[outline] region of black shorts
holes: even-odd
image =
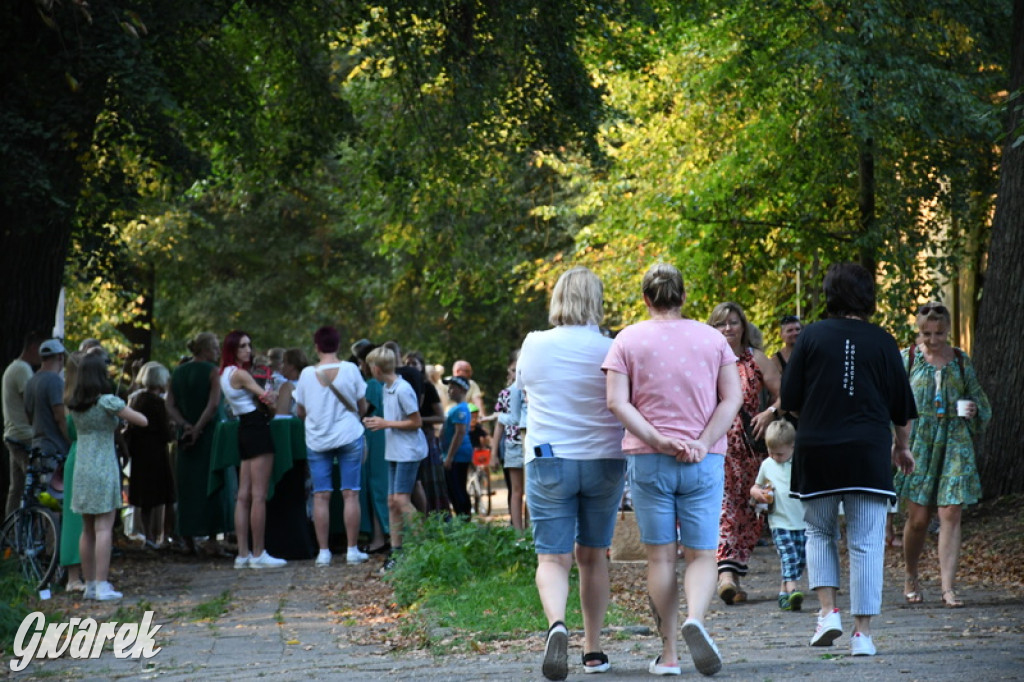
[[[241,460],[246,460],[261,455],[275,453],[267,416],[258,410],[239,416],[239,429],[238,434],[239,455]]]

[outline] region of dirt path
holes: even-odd
[[[115,565],[115,583],[128,595],[121,606],[80,601],[68,595],[56,595],[52,604],[69,618],[90,616],[99,621],[124,619],[118,608],[152,609],[162,628],[156,639],[162,650],[150,660],[117,660],[108,649],[96,660],[61,659],[32,664],[19,678],[209,680],[245,679],[446,680],[540,680],[541,633],[519,642],[503,642],[499,648],[484,641],[464,648],[475,653],[435,657],[424,650],[395,649],[392,640],[402,629],[387,606],[389,592],[376,575],[380,560],[360,566],[335,565],[321,570],[300,561],[277,571],[235,571],[227,559],[199,559],[170,554],[154,555],[131,549]],[[732,680],[806,679],[821,682],[844,680],[1016,680],[1024,678],[1024,600],[1006,592],[967,587],[961,593],[969,606],[955,611],[940,607],[938,586],[930,580],[924,584],[925,604],[911,607],[903,602],[893,560],[885,593],[884,613],[874,623],[878,657],[853,659],[849,655],[847,599],[840,595],[846,631],[831,650],[810,648],[806,642],[814,627],[815,600],[811,597],[802,613],[782,613],[775,604],[777,563],[771,548],[758,548],[747,585],[751,601],[735,608],[714,604],[707,626],[723,652],[725,666],[715,679]],[[600,680],[651,679],[646,667],[660,647],[647,627],[611,632],[605,643],[614,668]],[[644,566],[614,564],[613,581],[636,586],[640,581]],[[580,633],[574,633],[570,643],[570,680],[582,680]],[[228,611],[207,621],[195,622],[196,611],[212,610],[220,601]],[[687,662],[684,647],[684,676],[699,676]]]

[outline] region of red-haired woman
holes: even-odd
[[[285,560],[273,557],[264,548],[267,494],[274,461],[274,449],[267,416],[257,408],[257,400],[273,406],[276,397],[257,383],[250,373],[253,355],[250,335],[236,329],[225,337],[221,354],[220,383],[222,392],[239,421],[238,440],[240,460],[239,483],[235,509],[235,527],[239,551],[234,563],[235,569],[250,568],[258,569],[279,567],[287,564]],[[252,540],[251,554],[249,544],[250,532]]]

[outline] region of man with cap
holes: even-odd
[[[4,440],[10,454],[9,465],[9,483],[5,507],[5,517],[20,505],[28,461],[28,448],[33,436],[32,427],[25,410],[25,387],[33,375],[33,366],[40,363],[39,348],[45,337],[37,332],[30,332],[25,336],[22,351],[19,357],[13,360],[3,373],[2,384],[2,405],[4,421]]]
[[[44,455],[61,460],[68,454],[70,447],[70,440],[67,428],[65,407],[63,401],[64,381],[61,375],[65,356],[65,348],[59,339],[50,339],[40,344],[39,353],[42,363],[39,371],[26,383],[24,396],[26,413],[32,425],[32,447],[40,449]]]

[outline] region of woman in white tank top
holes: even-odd
[[[220,381],[222,392],[239,421],[239,451],[240,459],[238,492],[235,507],[235,527],[238,545],[238,554],[234,565],[236,569],[251,568],[257,569],[278,567],[287,564],[285,560],[273,557],[264,548],[267,494],[274,461],[274,450],[267,417],[258,409],[257,400],[273,406],[276,398],[272,390],[266,390],[258,384],[249,372],[253,356],[251,338],[244,332],[236,330],[226,335],[222,349]],[[249,545],[250,532],[252,540],[251,553]]]

